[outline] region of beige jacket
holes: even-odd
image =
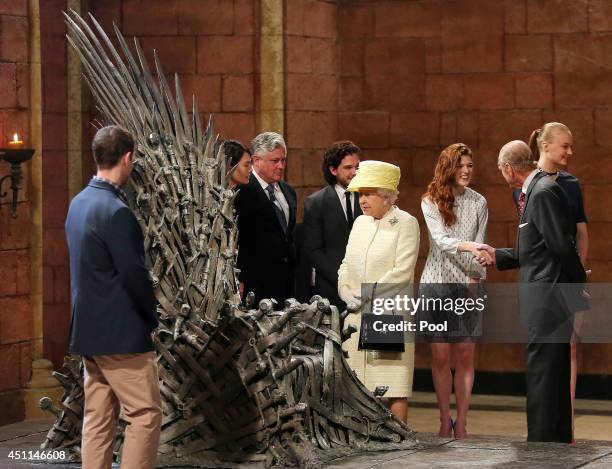
[[[379,220],[363,215],[356,219],[350,234],[345,256],[339,270],[339,289],[344,285],[358,291],[363,283],[412,283],[414,279],[414,271],[418,255],[420,237],[419,226],[416,218],[394,206]],[[414,363],[414,343],[406,343],[405,352],[401,353],[368,351],[357,351],[359,332],[355,332],[342,346],[349,354],[348,363],[368,389],[373,390],[380,385],[390,386],[385,397],[410,397],[412,392],[412,383]],[[344,325],[353,324],[359,328],[361,321],[361,312],[348,314]]]

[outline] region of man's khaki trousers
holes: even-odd
[[[84,469],[110,469],[112,464],[112,455],[118,422],[120,405],[123,409],[123,417],[127,423],[121,458],[121,469],[150,469],[155,467],[162,417],[157,368],[154,351],[138,354],[112,355],[84,357],[84,377],[85,404],[82,436],[82,463]]]

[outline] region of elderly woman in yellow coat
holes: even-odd
[[[344,260],[340,266],[338,286],[340,296],[351,312],[344,323],[361,325],[361,283],[409,284],[414,282],[414,271],[419,249],[419,226],[416,218],[395,206],[400,178],[400,167],[388,163],[377,161],[364,161],[360,165],[356,175],[349,184],[348,191],[359,192],[359,202],[364,215],[356,218],[350,234]],[[411,396],[414,364],[414,343],[406,343],[404,352],[384,352],[372,350],[358,350],[359,334],[357,331],[342,346],[348,353],[348,363],[368,389],[372,391],[378,386],[390,386],[385,396],[389,398],[389,408],[397,418],[405,422],[407,417],[407,398]]]

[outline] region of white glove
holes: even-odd
[[[342,300],[347,304],[347,311],[354,311],[358,310],[361,306],[361,293],[359,289],[352,289],[346,285],[339,286],[339,295]]]

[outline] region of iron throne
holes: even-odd
[[[315,295],[307,305],[288,299],[282,311],[276,311],[274,300],[262,300],[257,307],[240,305],[236,267],[237,233],[233,202],[235,192],[226,187],[228,163],[214,135],[212,120],[203,131],[195,99],[189,116],[177,75],[173,95],[156,53],[154,57],[157,81],[153,77],[137,40],[133,52],[115,25],[115,33],[119,52],[91,14],[91,26],[73,11],[66,15],[69,42],[77,50],[84,68],[84,75],[104,121],[126,127],[138,140],[131,183],[131,206],[143,230],[151,277],[158,293],[160,326],[155,335],[164,416],[159,451],[160,463],[222,465],[257,462],[263,466],[287,466],[316,467],[332,457],[354,451],[405,448],[416,444],[413,431],[396,419],[358,379],[347,365],[340,345],[356,329],[349,325],[342,331],[343,315],[326,300]],[[40,405],[58,418],[43,443],[44,448],[66,447],[78,461],[83,407],[82,366],[79,357],[67,357],[63,371],[54,373],[66,391],[57,407],[46,397]],[[120,422],[115,452],[120,450],[125,422]]]

